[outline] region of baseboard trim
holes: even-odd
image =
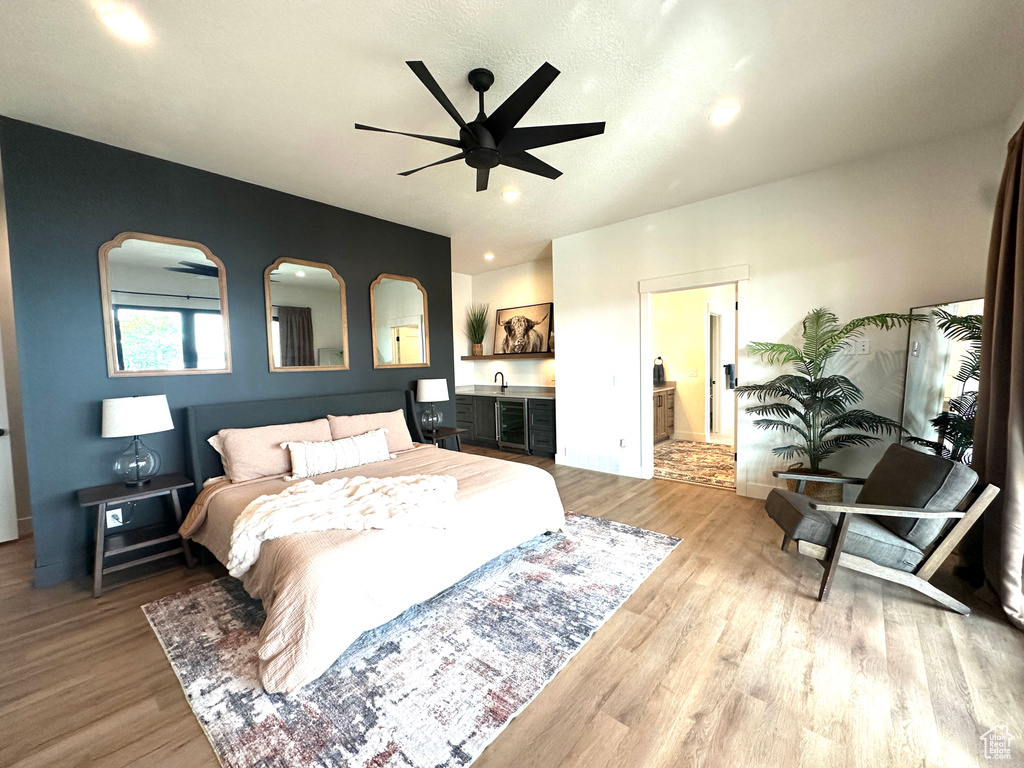
[[[33,536],[33,532],[32,517],[27,517],[25,518],[18,518],[17,523],[18,533],[19,537],[29,537]]]
[[[745,484],[744,491],[741,495],[752,498],[765,499],[768,495],[776,486],[772,485],[757,483],[748,483]]]

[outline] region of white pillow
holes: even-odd
[[[395,457],[388,451],[386,429],[378,429],[362,434],[332,441],[318,442],[285,442],[280,445],[290,452],[292,473],[286,480],[306,478],[339,470],[387,460]]]

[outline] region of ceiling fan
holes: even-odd
[[[466,122],[430,73],[422,61],[407,61],[408,65],[435,98],[460,127],[459,138],[455,139],[394,131],[355,123],[355,129],[397,134],[430,141],[459,149],[458,153],[444,159],[398,174],[405,177],[427,168],[461,159],[477,171],[477,192],[487,190],[490,168],[503,165],[552,179],[558,178],[562,173],[528,152],[532,149],[593,136],[604,132],[605,122],[600,122],[517,128],[518,123],[559,74],[559,70],[546,62],[489,116],[484,112],[484,94],[494,82],[494,75],[487,69],[477,68],[468,73],[468,81],[479,94],[479,113],[472,122]]]
[[[179,261],[180,267],[165,267],[165,271],[169,271],[204,277],[219,277],[219,268],[215,265],[202,264],[186,261]]]

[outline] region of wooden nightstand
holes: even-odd
[[[182,522],[182,512],[177,490],[194,485],[190,480],[181,473],[153,477],[146,485],[130,487],[121,482],[79,490],[76,496],[81,507],[97,506],[94,564],[94,580],[93,597],[99,597],[102,590],[102,577],[106,574],[180,553],[184,554],[188,568],[193,567],[193,560],[187,542],[180,537],[176,529],[174,534],[153,536],[144,528],[124,534],[128,543],[106,550],[106,513],[108,505],[124,504],[145,499],[166,496],[170,497],[172,511],[178,528]],[[179,547],[104,567],[106,557],[141,549],[176,540],[180,542]]]
[[[461,444],[460,435],[468,430],[462,428],[444,427],[440,427],[435,430],[423,430],[424,437],[436,446],[444,448],[448,438],[454,437],[456,442],[456,449],[461,452]]]

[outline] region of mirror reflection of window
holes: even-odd
[[[420,283],[414,279],[395,275],[381,275],[371,286],[371,301],[374,347],[374,367],[420,367],[429,365],[429,337],[427,319],[426,295]]]
[[[213,373],[230,371],[229,346],[226,316],[226,284],[223,265],[202,244],[136,233],[123,233],[100,249],[100,267],[105,312],[104,319],[107,341],[108,371],[110,375],[155,375],[171,373]]]
[[[914,313],[928,316],[927,322],[914,323],[910,329],[902,425],[910,435],[928,440],[936,440],[939,436],[930,421],[939,414],[948,410],[951,399],[961,396],[967,390],[977,390],[977,381],[959,382],[956,377],[971,346],[970,342],[950,339],[939,327],[934,311],[943,310],[959,317],[983,314],[983,298],[911,309]]]
[[[291,259],[280,259],[269,267],[265,274],[268,321],[268,347],[271,370],[318,369],[348,370],[347,319],[344,282],[328,264]]]

